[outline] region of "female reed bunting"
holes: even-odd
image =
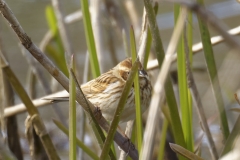
[[[99,107],[105,119],[109,121],[112,121],[116,109],[123,90],[125,84],[132,67],[132,62],[131,58],[127,58],[119,63],[118,65],[111,69],[107,72],[102,74],[98,77],[80,86],[83,92],[86,97],[94,106]],[[141,63],[138,68],[139,82],[142,113],[147,109],[150,103],[151,97],[152,87],[147,73],[143,68]],[[135,118],[135,102],[134,87],[133,84],[129,94],[120,119],[120,122],[126,122]],[[63,101],[68,100],[68,97],[62,97],[60,98],[51,98],[51,100],[56,101]]]

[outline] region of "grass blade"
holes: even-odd
[[[74,160],[76,160],[76,99],[76,87],[74,79],[71,73],[71,70],[69,70],[69,104],[69,142],[70,140],[69,147],[69,159]],[[73,71],[75,71],[75,63],[74,56],[72,56],[71,59],[71,64],[70,64]]]
[[[229,130],[227,118],[226,113],[224,106],[223,98],[222,97],[221,90],[219,82],[217,70],[214,57],[213,51],[211,43],[211,39],[210,34],[208,30],[208,28],[206,24],[205,25],[203,21],[198,15],[198,21],[202,40],[204,53],[208,70],[208,72],[213,90],[215,98],[218,108],[220,116],[221,123],[223,135],[225,141],[228,137],[229,135]],[[203,0],[199,0],[197,1],[201,4],[205,4]]]
[[[88,49],[90,58],[90,63],[93,76],[95,78],[99,76],[100,76],[100,70],[97,55],[95,43],[94,39],[94,35],[93,34],[91,21],[89,12],[89,8],[88,1],[86,0],[80,0],[81,2],[81,7],[83,15],[83,16],[84,27],[85,33],[87,44]]]
[[[182,124],[185,141],[187,146],[186,148],[191,151],[193,151],[193,139],[192,132],[193,134],[192,127],[192,106],[193,105],[189,104],[189,91],[187,85],[186,65],[185,48],[183,37],[183,34],[182,34],[179,40],[179,42],[177,50],[177,56],[178,74],[179,94],[180,99],[180,103],[182,118]],[[180,11],[180,7],[179,5],[175,5],[174,10],[175,19],[175,23],[176,23]]]
[[[141,109],[140,94],[139,79],[138,72],[134,79],[134,85],[135,101],[136,113],[136,117],[137,139],[138,150],[141,150],[143,134],[142,125],[142,114]],[[132,60],[132,64],[134,63],[137,57],[136,47],[135,38],[133,27],[131,27],[130,30],[130,40],[131,48]]]
[[[186,149],[176,144],[174,144],[170,143],[170,146],[173,151],[180,154],[185,157],[189,159],[190,160],[202,160],[204,159],[200,157]]]

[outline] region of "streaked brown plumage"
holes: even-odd
[[[82,89],[85,95],[95,106],[100,107],[102,113],[105,118],[110,121],[113,119],[113,116],[117,106],[129,73],[132,67],[132,62],[131,58],[127,58],[121,62],[116,66],[109,71],[81,86]],[[152,88],[147,73],[143,70],[142,66],[139,66],[139,76],[141,103],[142,111],[145,111],[149,105],[151,97],[151,92]],[[133,86],[129,94],[128,99],[124,108],[123,112],[121,116],[121,121],[124,122],[135,118],[135,114],[134,93],[134,89]]]
[[[97,107],[99,107],[103,115],[108,121],[112,121],[114,114],[120,98],[129,73],[132,67],[132,62],[131,58],[127,58],[121,62],[116,66],[107,72],[102,74],[97,78],[92,80],[81,86],[83,92],[86,97],[93,104]],[[148,76],[146,72],[140,64],[139,69],[139,78],[141,102],[142,112],[144,112],[148,107],[150,102],[151,96],[152,87]],[[132,87],[130,92],[125,106],[120,119],[120,122],[125,122],[131,120],[135,118],[134,87]]]

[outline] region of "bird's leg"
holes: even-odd
[[[118,124],[118,130],[122,135],[123,136],[127,138],[128,138],[126,134],[124,132]]]

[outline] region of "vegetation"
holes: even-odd
[[[3,29],[0,27],[0,67],[0,120],[1,124],[0,159],[23,159],[30,156],[34,159],[102,159],[158,159],[223,159],[227,155],[230,160],[233,153],[240,149],[234,142],[238,140],[240,119],[237,114],[239,110],[239,101],[238,97],[239,77],[238,69],[240,48],[239,38],[240,28],[238,27],[228,32],[223,21],[219,19],[204,7],[204,1],[173,3],[173,2],[154,4],[147,0],[143,0],[142,4],[136,5],[137,1],[121,2],[124,6],[109,0],[96,2],[92,1],[90,11],[88,1],[80,0],[77,19],[73,14],[64,15],[64,6],[57,0],[52,0],[52,5],[48,4],[45,9],[46,21],[48,31],[45,36],[39,35],[43,39],[38,47],[28,32],[22,28],[23,24],[15,16],[6,2],[0,0],[0,11],[5,21],[9,23],[22,45],[17,52],[22,52],[27,61],[29,70],[28,83],[21,84],[23,80],[18,77],[9,56],[9,48],[4,46],[5,42]],[[132,57],[133,66],[121,97],[113,121],[109,122],[103,117],[97,106],[93,106],[85,97],[80,87],[81,82],[85,83],[113,67],[129,53]],[[148,112],[141,116],[141,102],[137,72],[139,61],[141,62],[151,78],[153,91]],[[122,111],[130,90],[134,83],[135,88],[136,122],[129,121],[124,135],[117,129]],[[164,5],[169,6],[174,14],[174,24],[173,30],[168,30],[167,36],[162,30],[157,20],[164,12]],[[67,95],[64,91],[57,95],[46,96],[58,91],[61,85],[70,95],[70,103],[51,103],[48,97],[63,97]],[[77,48],[79,44],[72,39],[74,33],[84,41],[83,45],[84,50]],[[24,125],[24,121],[16,121],[18,115],[25,118],[25,136],[20,135],[24,132],[16,127],[18,125]],[[70,29],[74,23],[81,24],[85,34],[80,34],[81,30],[75,26],[74,30]],[[18,105],[12,101],[15,93],[23,104]],[[52,85],[52,78],[58,81],[58,85]],[[23,64],[17,60],[15,65],[20,66]],[[28,112],[28,116],[20,114],[24,111]],[[129,17],[124,17],[124,8]],[[194,14],[197,18],[197,23],[193,19]],[[210,37],[214,34],[220,35],[216,37]],[[193,43],[199,41],[200,45]],[[196,31],[201,37],[196,36]],[[237,1],[232,3],[239,5]],[[239,16],[231,19],[239,19]],[[14,36],[10,32],[8,36]],[[76,100],[80,105],[76,106]],[[196,64],[201,63],[203,67]],[[28,93],[25,88],[29,88]],[[120,152],[116,144],[120,147]]]

